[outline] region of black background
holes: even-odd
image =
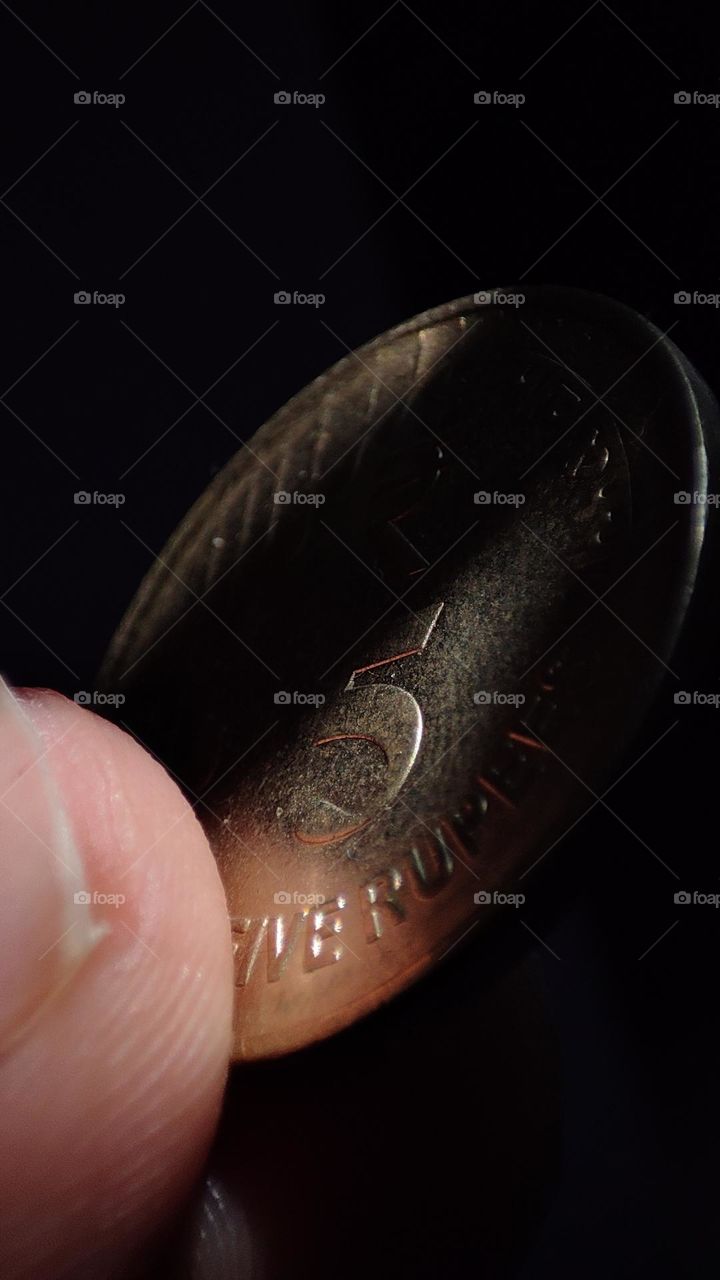
[[[717,391],[718,312],[711,306],[674,304],[676,290],[718,291],[718,109],[673,102],[678,90],[720,91],[714,33],[694,6],[475,4],[203,4],[1,6],[3,312],[1,663],[10,680],[74,691],[91,688],[104,648],[142,575],[189,504],[236,449],[279,405],[348,350],[416,312],[493,285],[561,283],[609,293],[645,313],[677,342]],[[624,767],[651,748],[613,794],[564,844],[542,906],[529,919],[539,938],[516,943],[556,1042],[558,1119],[552,1152],[532,1175],[538,1190],[530,1227],[513,1217],[511,1178],[500,1221],[511,1240],[487,1242],[473,1222],[473,1191],[491,1183],[502,1206],[504,1168],[494,1177],[507,1113],[507,1144],[524,1165],[522,1113],[537,1085],[538,1060],[524,1032],[508,1088],[491,1098],[482,1062],[498,1049],[483,1022],[443,1064],[437,1092],[423,1107],[407,1085],[415,1126],[401,1126],[404,1149],[429,1155],[421,1193],[400,1195],[404,1224],[390,1229],[393,1166],[407,1180],[408,1165],[381,1124],[384,1204],[358,1204],[358,1219],[378,1219],[374,1263],[391,1260],[397,1274],[456,1273],[523,1276],[705,1276],[720,1264],[717,1218],[717,913],[674,906],[677,888],[718,891],[715,710],[674,707],[670,687]],[[718,691],[716,590],[712,570],[674,666],[685,687]],[[123,508],[74,505],[75,490],[124,493]],[[473,93],[492,89],[527,95],[522,107],[474,104]],[[125,294],[122,307],[74,305],[74,293],[83,290]],[[325,293],[323,307],[275,306],[274,292]],[[279,90],[326,94],[322,107],[275,104]],[[74,104],[80,90],[126,94],[123,106]],[[422,1019],[433,984],[400,1003],[405,1019]],[[409,1064],[391,1053],[373,1081],[379,1091]],[[445,1115],[456,1069],[463,1087]],[[489,1110],[495,1117],[493,1142],[482,1139]],[[456,1203],[446,1190],[461,1179],[465,1191]],[[462,963],[453,970],[460,987],[471,982]],[[455,1136],[440,1147],[431,1135],[439,1128]],[[350,1253],[357,1247],[357,1222],[349,1221]]]

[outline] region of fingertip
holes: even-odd
[[[223,890],[209,846],[189,805],[163,768],[123,731],[55,693],[23,690],[20,699],[45,748],[45,758],[81,858],[83,882],[77,890],[103,933],[72,977],[0,1062],[0,1094],[11,1101],[0,1113],[0,1183],[5,1209],[3,1275],[51,1276],[91,1265],[99,1277],[132,1251],[172,1212],[201,1168],[219,1110],[230,1052],[233,986],[229,924]]]

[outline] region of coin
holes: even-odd
[[[236,967],[235,1052],[241,1060],[276,1055],[323,1038],[394,995],[503,910],[522,910],[531,869],[586,809],[634,734],[664,676],[705,547],[711,512],[707,491],[708,450],[717,430],[715,402],[684,356],[650,322],[616,302],[581,291],[541,288],[479,294],[420,315],[347,356],[280,409],[214,479],[151,568],[113,639],[102,673],[102,686],[125,694],[124,720],[182,782],[208,833],[227,891]]]

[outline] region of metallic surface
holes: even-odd
[[[459,301],[417,317],[347,357],[294,398],[233,458],[191,510],[143,582],[111,645],[102,674],[104,687],[125,693],[124,721],[171,768],[195,803],[218,859],[228,896],[236,961],[236,1055],[245,1059],[279,1054],[330,1034],[400,990],[506,905],[498,895],[528,892],[524,875],[588,806],[633,733],[664,675],[695,577],[708,519],[707,504],[676,502],[675,493],[707,491],[705,433],[714,408],[704,387],[677,349],[646,320],[616,303],[577,290],[527,289],[522,306]]]

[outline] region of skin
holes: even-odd
[[[123,905],[100,905],[95,913],[105,932],[56,993],[6,1041],[0,1060],[0,1272],[5,1278],[128,1275],[147,1241],[185,1199],[201,1171],[215,1129],[227,1074],[231,1038],[232,966],[225,898],[210,848],[190,808],[167,773],[124,732],[56,693],[25,690],[18,694],[47,751],[46,757],[85,866],[87,886],[126,897]],[[32,827],[32,806],[36,800],[39,827],[45,802],[39,768],[24,776],[25,822]],[[1,908],[11,927],[14,904],[7,896]]]

